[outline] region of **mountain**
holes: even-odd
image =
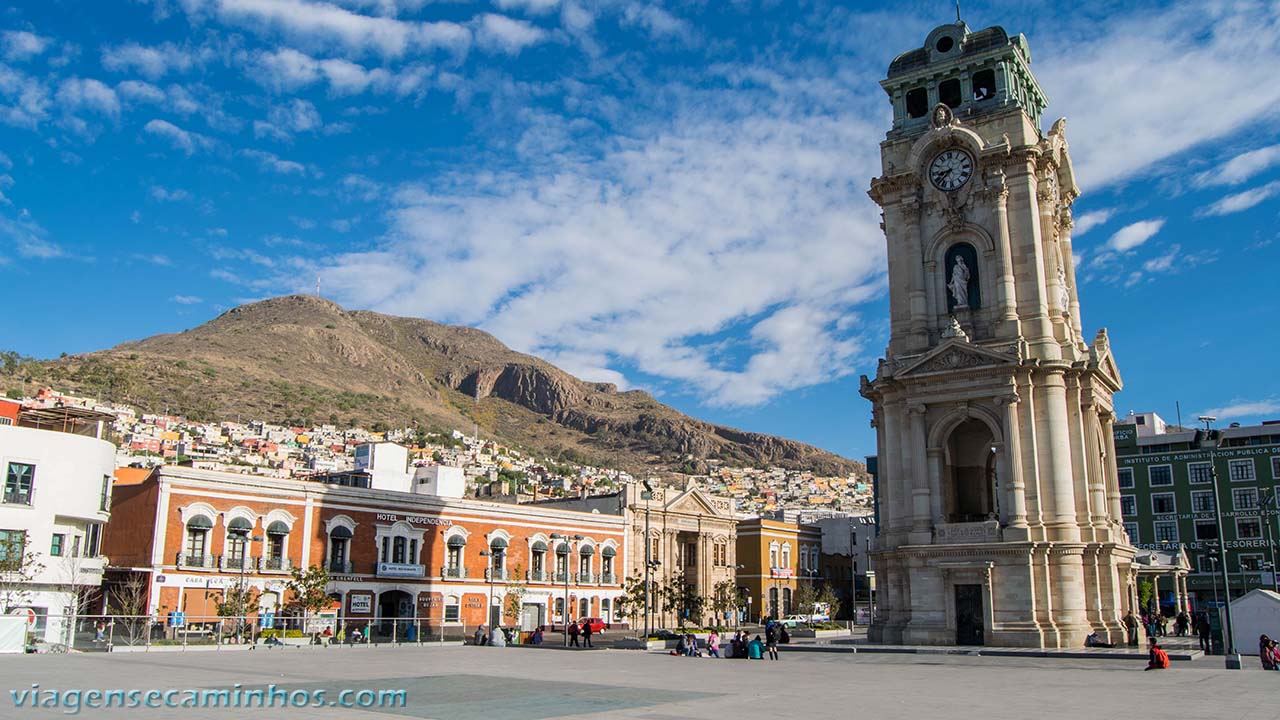
[[[633,470],[696,470],[705,460],[719,460],[732,465],[779,466],[831,475],[864,474],[864,465],[799,442],[701,422],[660,403],[641,390],[618,392],[613,384],[584,382],[540,359],[513,351],[482,330],[363,311],[347,311],[331,301],[312,296],[294,295],[243,305],[191,330],[124,343],[112,349],[51,360],[8,363],[0,379],[5,390],[18,387],[22,379],[135,405],[147,412],[167,412],[198,420],[259,419],[298,425],[324,424],[402,427],[410,423],[429,430],[476,427],[500,441],[568,462],[591,463]]]

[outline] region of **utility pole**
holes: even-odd
[[[1211,423],[1217,418],[1205,415],[1198,418],[1205,426],[1205,440],[1208,444],[1210,454],[1211,476],[1215,501],[1215,512],[1218,536],[1222,552],[1221,562],[1219,566],[1224,585],[1224,622],[1223,626],[1226,669],[1241,669],[1241,659],[1234,645],[1231,606],[1231,596],[1227,557],[1227,549],[1223,532],[1221,505],[1222,498],[1220,494],[1216,461],[1217,440],[1212,436]]]

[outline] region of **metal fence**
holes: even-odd
[[[180,620],[154,616],[84,614],[71,616],[49,614],[36,616],[28,626],[26,651],[40,653],[142,651],[154,649],[212,649],[258,647],[321,646],[342,648],[463,643],[474,643],[479,626],[422,618],[415,619],[374,617],[355,620],[338,620],[328,617],[275,617],[267,621],[261,616],[183,616]],[[516,629],[506,629],[513,642],[524,642],[526,634]]]

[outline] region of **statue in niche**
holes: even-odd
[[[951,273],[951,278],[948,285],[951,295],[956,307],[968,307],[970,271],[963,257],[956,256]]]
[[[1070,307],[1070,290],[1068,286],[1065,270],[1063,264],[1059,263],[1057,267],[1059,284],[1059,305],[1062,312],[1067,313]]]

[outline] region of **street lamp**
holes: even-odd
[[[651,632],[650,623],[650,610],[651,572],[657,565],[657,560],[651,557],[650,524],[650,502],[653,496],[653,489],[651,483],[647,479],[642,481],[645,490],[640,495],[640,499],[645,501],[644,557],[644,636],[646,643]]]
[[[240,548],[239,558],[240,562],[240,572],[238,601],[241,618],[239,619],[243,624],[247,619],[247,609],[244,605],[245,595],[245,567],[247,560],[247,543],[251,541],[254,542],[261,542],[264,538],[261,536],[250,536],[248,529],[234,531],[233,535],[237,538]]]
[[[554,533],[549,536],[554,540],[562,540],[566,541],[557,547],[557,555],[563,558],[563,569],[564,593],[562,619],[564,624],[563,631],[564,636],[563,640],[565,648],[569,646],[569,635],[568,630],[569,614],[569,573],[571,550],[567,540],[580,541],[585,537],[581,535],[575,535],[571,537],[558,533]],[[562,547],[565,552],[560,552]]]
[[[1225,606],[1224,623],[1224,644],[1226,649],[1225,664],[1226,669],[1241,669],[1241,659],[1235,648],[1232,633],[1233,626],[1232,621],[1230,584],[1227,563],[1227,558],[1221,511],[1222,497],[1219,490],[1218,475],[1216,467],[1216,454],[1217,442],[1212,435],[1211,424],[1217,417],[1205,415],[1197,417],[1205,426],[1205,441],[1208,445],[1210,456],[1210,472],[1215,500],[1214,504],[1218,537],[1222,552],[1221,562],[1219,568],[1223,578]]]
[[[501,615],[500,613],[498,623],[494,623],[493,616],[494,575],[498,566],[500,566],[503,553],[499,548],[491,551],[482,550],[478,554],[482,557],[490,558],[487,562],[486,576],[489,584],[489,595],[487,615],[486,619],[490,626],[490,630],[491,636],[494,629],[494,624],[500,624],[501,620]]]

